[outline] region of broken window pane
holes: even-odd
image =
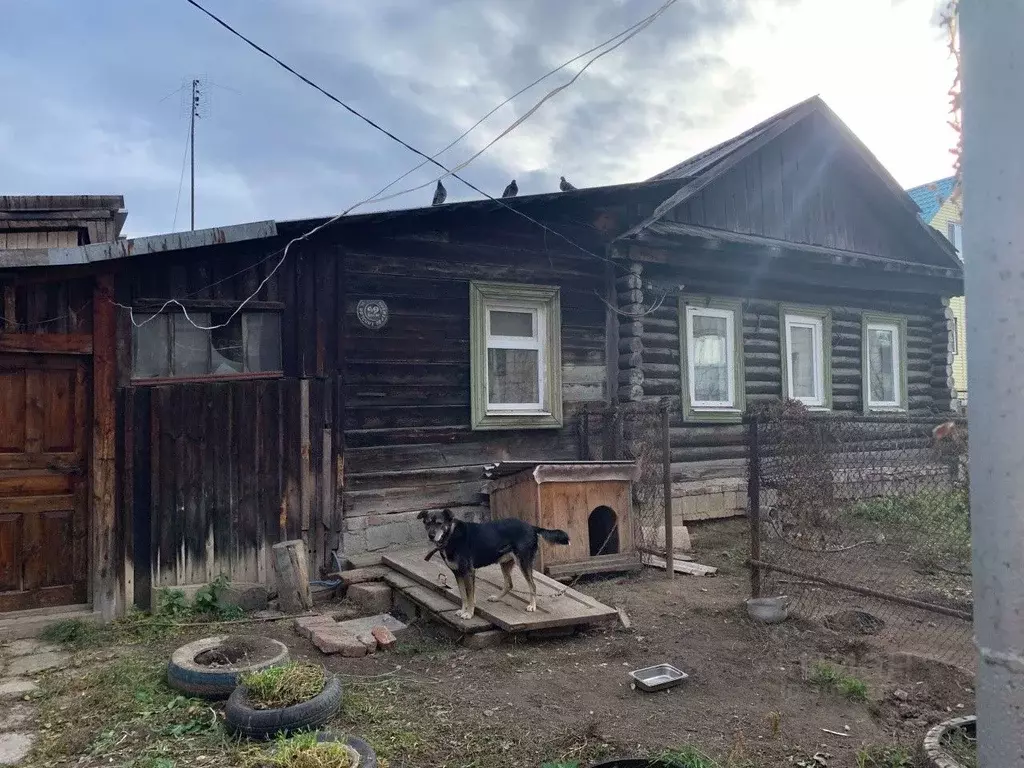
[[[217,326],[226,323],[223,327],[217,328],[210,331],[211,357],[211,367],[210,372],[215,375],[222,375],[243,372],[244,355],[243,351],[242,314],[237,314],[232,318],[230,312],[216,312],[211,314],[211,325]]]

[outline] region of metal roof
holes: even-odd
[[[955,176],[951,176],[908,189],[907,192],[916,204],[920,210],[920,217],[926,223],[930,223],[945,202],[954,191],[956,180]]]
[[[0,250],[0,268],[13,268],[80,265],[213,245],[247,241],[275,236],[277,232],[276,222],[270,220],[237,225],[119,240],[111,242],[64,248]]]

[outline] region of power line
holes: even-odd
[[[359,112],[242,34],[194,0],[186,1],[250,46],[352,114],[412,152],[438,167],[467,186],[485,197],[561,239],[586,254],[618,267],[612,259],[594,253],[556,230],[552,229],[499,199],[495,198],[453,172],[432,157],[428,156]],[[133,307],[113,302],[117,306],[128,311],[133,325],[138,328],[153,319],[171,305],[179,306],[188,322],[199,330],[215,330],[226,326],[257,295],[285,261],[292,246],[311,237],[316,233],[334,224],[363,201],[331,218],[307,232],[289,241],[283,249],[281,257],[252,293],[246,297],[224,322],[209,326],[198,325],[188,314],[187,309],[178,299],[169,299],[149,318],[139,323],[135,321]],[[633,26],[647,25],[677,0],[668,0],[657,13]],[[582,70],[571,81],[542,99],[530,114],[553,94],[565,88],[581,74]],[[523,117],[503,133],[506,134],[523,121]],[[626,33],[620,33],[614,40]],[[269,260],[269,256],[262,261]]]
[[[582,252],[603,261],[614,263],[611,259],[595,254],[558,231],[554,230],[498,198],[494,197],[450,170],[437,160],[411,145],[329,92],[235,29],[226,22],[194,0],[185,0],[228,31],[265,56],[347,111],[408,150],[441,169],[478,193],[568,243]],[[349,211],[345,211],[326,223],[333,223]]]
[[[669,0],[660,9],[610,38],[564,62],[528,84],[496,106],[450,143],[431,157],[436,159],[453,147],[499,110],[539,83],[582,58],[612,43],[625,35],[630,36],[588,62],[566,86],[570,84],[598,58],[610,52],[641,30],[637,28],[643,25],[644,29],[677,0]],[[390,199],[432,185],[440,178],[423,185],[378,200],[379,196],[399,182],[424,166],[428,161],[424,160],[388,184],[363,203],[358,204],[348,210],[352,210],[367,202],[376,202]],[[518,120],[466,163],[471,161],[518,125]],[[527,117],[545,101],[562,89],[556,89],[538,103],[523,119]]]

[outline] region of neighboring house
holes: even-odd
[[[961,219],[962,209],[960,197],[954,193],[956,189],[956,181],[954,177],[947,177],[933,182],[909,189],[908,193],[921,210],[921,218],[927,223],[947,237],[954,246],[959,256],[963,260]],[[950,306],[954,313],[955,331],[955,343],[953,369],[954,381],[959,399],[966,405],[968,397],[967,380],[966,329],[966,313],[965,298],[961,296],[951,297]]]
[[[812,98],[646,182],[349,216],[282,252],[287,243],[325,220],[266,222],[67,249],[0,251],[0,287],[14,295],[23,333],[0,335],[6,374],[0,378],[0,407],[11,402],[10,419],[43,388],[62,404],[58,419],[29,408],[25,429],[4,433],[9,455],[50,453],[51,469],[26,475],[5,490],[8,513],[0,518],[16,545],[0,549],[0,611],[81,601],[81,593],[55,590],[68,576],[33,545],[42,524],[49,538],[70,535],[52,514],[48,488],[65,469],[65,429],[84,439],[92,458],[80,489],[89,504],[89,543],[78,549],[92,578],[86,599],[106,617],[149,601],[152,588],[202,583],[222,572],[241,583],[272,580],[267,548],[283,538],[305,537],[314,569],[330,567],[332,551],[369,551],[423,539],[416,512],[445,505],[470,518],[488,514],[481,468],[499,459],[572,460],[593,452],[580,414],[627,402],[669,400],[676,512],[684,519],[742,513],[746,455],[743,414],[748,405],[791,397],[838,418],[872,421],[944,418],[953,409],[946,300],[963,292],[960,264],[949,243],[919,220],[915,204],[820,99]],[[91,324],[79,333],[54,332],[22,309],[50,294],[53,316],[69,311],[70,290],[91,292]],[[38,377],[43,358],[67,372],[63,379]]]

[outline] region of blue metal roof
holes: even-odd
[[[930,223],[943,204],[953,192],[955,185],[955,177],[952,176],[906,190],[907,192],[921,210],[920,215],[924,222]]]

